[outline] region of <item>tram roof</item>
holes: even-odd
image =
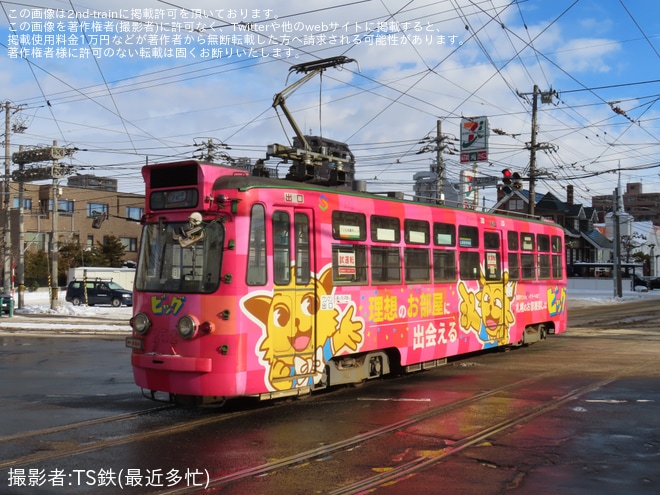
[[[317,184],[265,177],[238,175],[226,175],[216,179],[213,185],[213,189],[233,189],[244,191],[255,188],[292,189],[323,192],[329,191],[344,195],[350,195],[363,198],[397,202],[418,205],[424,207],[444,208],[454,210],[462,210],[464,209],[446,205],[417,202],[408,199],[388,196],[366,191],[355,191],[348,189]],[[522,215],[509,215],[499,212],[489,211],[463,210],[479,214],[542,224],[560,226],[554,222],[537,217],[532,218]]]

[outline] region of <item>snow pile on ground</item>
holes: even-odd
[[[122,306],[118,308],[110,306],[77,306],[65,301],[65,293],[60,291],[57,308],[51,309],[50,295],[48,291],[39,291],[24,293],[24,307],[19,309],[15,307],[14,318],[7,318],[5,313],[0,321],[0,332],[5,331],[11,333],[18,331],[27,331],[35,335],[130,335],[131,328],[128,322],[132,316],[132,307]],[[17,304],[18,295],[14,294],[14,300]],[[95,318],[92,322],[87,318]]]
[[[656,300],[660,300],[660,291],[638,291],[624,290],[621,297],[614,297],[614,291],[593,291],[569,290],[567,299],[569,311],[571,307],[598,306],[611,305],[634,301],[647,300],[651,301]]]
[[[128,320],[132,315],[132,308],[124,306],[117,308],[108,305],[96,306],[75,306],[71,303],[65,301],[65,291],[60,291],[58,299],[58,304],[56,309],[51,309],[50,295],[48,291],[24,292],[24,307],[20,309],[15,308],[15,314],[26,315],[46,315],[50,314],[63,316],[86,317],[104,317],[121,320],[122,319]],[[15,304],[17,304],[18,295],[15,293],[14,298]]]
[[[50,308],[50,296],[49,291],[24,292],[24,308],[15,310],[16,314],[28,315],[35,314],[48,314],[78,317],[106,317],[119,319],[124,318],[129,319],[132,315],[132,308],[124,306],[115,308],[108,305],[94,306],[77,306],[65,301],[65,291],[60,289],[58,300],[58,306],[55,310]],[[623,297],[615,299],[613,291],[594,291],[568,290],[568,302],[592,303],[596,305],[607,305],[636,300],[660,298],[660,291],[636,292],[628,290],[623,292]],[[14,300],[16,304],[18,295],[14,294]]]

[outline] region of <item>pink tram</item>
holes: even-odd
[[[562,229],[553,223],[418,203],[364,193],[249,175],[246,171],[217,164],[185,161],[145,166],[146,205],[134,293],[133,335],[127,338],[136,384],[155,399],[161,391],[179,403],[206,403],[239,396],[255,396],[263,399],[302,394],[331,385],[359,382],[394,372],[418,371],[446,363],[447,358],[493,347],[529,344],[566,330],[566,280]]]

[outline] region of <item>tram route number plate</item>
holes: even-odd
[[[143,342],[142,339],[135,337],[126,337],[125,343],[125,347],[138,350],[142,350],[143,346]]]

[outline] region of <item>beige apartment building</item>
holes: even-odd
[[[635,183],[627,183],[625,189],[621,195],[624,211],[629,214],[637,221],[651,221],[655,226],[660,226],[660,193],[655,192],[651,193],[643,193],[643,185],[640,181]],[[592,205],[601,216],[601,222],[607,212],[612,211],[613,205],[613,194],[601,196],[592,196]]]
[[[57,240],[59,244],[71,242],[79,243],[82,248],[95,246],[98,242],[103,243],[107,236],[113,235],[119,238],[125,247],[125,261],[137,261],[138,246],[141,229],[139,221],[144,212],[144,195],[117,192],[116,180],[112,179],[97,178],[93,176],[83,176],[69,179],[68,185],[57,187],[57,215],[56,224]],[[48,250],[53,227],[53,184],[40,185],[24,182],[23,203],[23,212],[24,250]],[[19,184],[14,182],[10,184],[10,223],[12,259],[18,260],[20,219],[19,202]],[[105,213],[105,219],[98,228],[93,228],[94,218]],[[0,219],[4,227],[7,212],[3,209]]]

